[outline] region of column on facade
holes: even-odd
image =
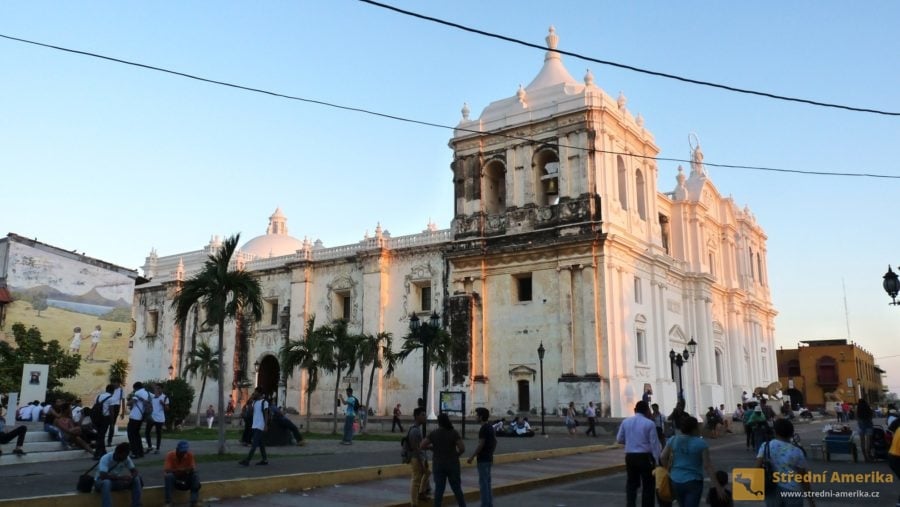
[[[619,300],[617,283],[615,275],[616,271],[614,264],[609,260],[605,265],[605,274],[604,278],[605,284],[604,290],[606,305],[605,304],[606,317],[603,321],[606,334],[608,372],[610,387],[610,407],[615,415],[617,408],[613,404],[618,403],[619,393],[619,377],[622,370],[621,363],[621,346],[616,328],[616,318],[618,314],[616,306]]]
[[[617,266],[615,271],[616,293],[620,296],[615,298],[616,304],[616,309],[613,327],[614,339],[619,345],[619,384],[616,392],[619,398],[619,413],[625,415],[630,411],[629,402],[625,395],[629,387],[636,390],[638,388],[630,385],[632,375],[631,370],[636,361],[634,350],[633,341],[629,339],[632,320],[626,314],[628,306],[622,298],[621,295],[626,293],[625,286],[625,269],[621,266]],[[641,392],[634,392],[635,396],[640,396]]]
[[[587,363],[585,341],[585,328],[587,323],[585,312],[585,305],[584,274],[582,265],[576,265],[571,267],[572,279],[572,291],[571,295],[572,307],[572,338],[574,362],[574,370],[576,374],[582,375],[587,373]]]
[[[653,348],[655,352],[655,361],[656,380],[660,387],[671,380],[670,373],[670,361],[668,354],[670,348],[666,331],[665,282],[651,282],[651,292],[653,308],[654,333]]]
[[[306,262],[292,268],[291,275],[291,302],[290,329],[293,330],[291,338],[298,338],[300,334],[305,333],[308,320],[311,316],[310,301],[311,279],[311,266]],[[301,370],[298,375],[293,376],[294,387],[299,390],[298,403],[297,409],[301,414],[305,414],[307,393],[308,376],[305,371]],[[288,406],[288,400],[284,400],[285,405]],[[302,336],[303,341],[308,338],[306,336]]]
[[[384,331],[384,308],[388,300],[386,293],[389,286],[389,276],[388,271],[389,261],[385,250],[381,250],[366,260],[363,269],[363,278],[361,286],[361,309],[362,313],[361,332],[376,335]],[[374,400],[370,400],[369,404],[374,404],[376,413],[382,413],[385,408],[384,401],[384,375],[377,374],[374,386],[369,387],[374,390]],[[439,288],[435,286],[432,291],[438,293]],[[360,392],[360,397],[365,393]],[[376,354],[382,354],[379,350]]]
[[[488,359],[489,343],[488,345],[489,338],[485,332],[484,305],[487,300],[485,292],[486,286],[486,280],[480,278],[471,280],[470,294],[473,294],[472,319],[471,327],[472,339],[472,350],[473,376],[480,377],[488,377],[489,367]]]
[[[580,320],[583,324],[582,331],[583,346],[585,362],[584,373],[589,374],[596,373],[602,376],[601,357],[599,353],[601,336],[599,329],[600,318],[599,314],[600,294],[598,287],[597,273],[594,265],[585,265],[581,272],[582,281],[580,295],[582,302],[581,306],[582,312]]]
[[[576,374],[574,334],[574,312],[572,272],[571,266],[557,266],[559,293],[559,316],[560,326],[564,334],[560,337],[561,351],[561,370],[562,374]]]

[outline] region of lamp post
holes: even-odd
[[[893,272],[889,264],[887,273],[883,277],[883,288],[891,298],[892,302],[888,305],[900,305],[896,298],[900,290],[900,280],[895,272]]]
[[[545,436],[546,435],[545,428],[545,416],[544,393],[543,365],[544,356],[546,351],[541,342],[537,350],[539,359],[540,367],[540,379],[541,401],[541,434]]]
[[[677,367],[678,375],[678,392],[677,397],[678,401],[684,401],[684,394],[682,372],[683,365],[696,353],[697,342],[692,337],[683,352],[679,353],[674,351],[674,349],[670,349],[669,357],[672,366]]]
[[[434,310],[425,326],[424,327],[415,313],[411,313],[409,326],[412,336],[421,342],[423,353],[422,395],[423,407],[427,407],[428,395],[428,376],[430,364],[429,347],[436,331],[440,325],[440,317]]]

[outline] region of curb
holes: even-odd
[[[216,499],[237,498],[311,489],[339,484],[348,484],[409,476],[409,465],[405,464],[364,467],[352,469],[278,475],[253,479],[241,478],[202,482],[202,501],[212,501]],[[74,492],[67,494],[0,500],[0,506],[33,507],[57,507],[62,504],[68,507],[96,507],[100,497],[95,493],[85,494]],[[522,481],[493,488],[498,495],[530,489],[561,481],[571,481],[613,473],[624,469],[624,465],[576,472]],[[495,463],[499,464],[606,451],[620,446],[614,445],[595,445],[501,454],[495,456]],[[164,501],[163,486],[152,486],[143,489],[142,502],[147,505],[162,505]],[[113,493],[113,504],[125,505],[130,503],[130,491],[118,491]],[[188,492],[175,491],[173,501],[187,501]],[[466,492],[466,497],[479,498],[478,489]],[[405,502],[391,505],[406,506]],[[463,467],[475,467],[464,463]]]

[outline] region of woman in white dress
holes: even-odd
[[[80,353],[81,339],[82,341],[81,331],[81,327],[75,327],[73,331],[73,336],[70,345],[70,353],[75,354]]]

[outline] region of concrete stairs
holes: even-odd
[[[89,459],[92,455],[81,449],[63,450],[62,444],[58,441],[51,439],[50,435],[43,430],[43,423],[18,422],[13,426],[6,425],[6,429],[12,429],[19,425],[25,425],[28,430],[26,434],[23,450],[28,454],[24,456],[17,456],[12,453],[16,443],[15,439],[6,444],[0,444],[1,453],[0,458],[0,466],[14,465],[18,464]],[[128,441],[124,431],[117,431],[113,439],[113,446],[124,441]]]

